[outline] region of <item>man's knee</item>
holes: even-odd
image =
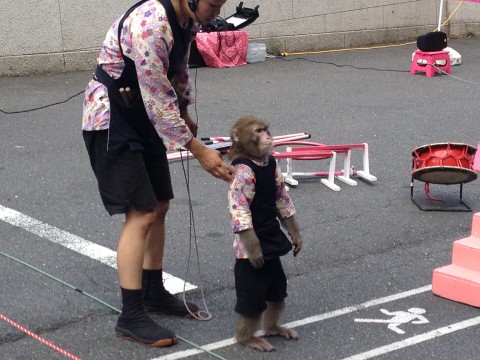
[[[160,201],[158,202],[155,210],[156,216],[157,218],[161,219],[165,219],[167,213],[169,209],[170,203],[169,199],[164,201]]]
[[[156,216],[156,212],[154,210],[148,211],[139,211],[135,209],[131,206],[129,210],[126,214],[126,223],[133,224],[137,224],[135,225],[143,227],[147,230],[150,228],[155,220]]]

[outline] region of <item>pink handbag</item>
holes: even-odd
[[[232,67],[246,64],[246,60],[249,40],[247,32],[242,30],[234,30],[232,31],[206,32],[200,32],[196,34],[196,45],[200,54],[205,62],[206,66],[217,68]]]

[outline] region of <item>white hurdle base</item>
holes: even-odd
[[[377,181],[377,177],[374,176],[369,173],[367,173],[364,171],[357,171],[357,176],[369,181],[373,182]]]
[[[292,158],[287,158],[286,161],[287,163],[286,168],[287,172],[284,175],[285,179],[283,180],[289,185],[294,186],[298,186],[298,181],[293,178],[293,173],[292,175],[293,169],[293,167]],[[286,148],[287,152],[291,152],[292,151],[292,147],[288,147]]]
[[[351,153],[351,149],[349,149],[346,155],[344,160],[343,175],[337,176],[337,180],[338,179],[351,186],[356,186],[357,182],[354,180],[350,178],[350,171]]]
[[[340,187],[334,183],[335,175],[336,156],[336,152],[332,152],[332,155],[330,159],[329,169],[329,173],[327,179],[321,179],[321,183],[330,188],[331,190],[336,191],[340,191]]]
[[[357,176],[358,176],[366,180],[373,182],[377,181],[377,178],[371,174],[370,175],[369,168],[369,163],[368,144],[364,142],[363,161],[363,170],[361,170],[357,171]]]

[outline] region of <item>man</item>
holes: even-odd
[[[173,332],[160,326],[147,315],[147,311],[184,316],[199,309],[191,303],[186,309],[184,303],[166,291],[163,285],[162,273],[165,238],[165,218],[173,194],[166,151],[184,147],[194,154],[204,169],[217,178],[227,181],[232,179],[233,168],[224,162],[217,151],[207,148],[195,138],[197,127],[189,115],[187,107],[194,101],[188,70],[188,58],[192,35],[200,24],[205,24],[218,15],[226,0],[143,0],[133,6],[110,29],[102,46],[94,79],[90,81],[85,93],[82,128],[85,142],[104,206],[110,215],[125,213],[126,218],[120,236],[117,252],[118,269],[122,296],[122,312],[116,324],[116,335],[152,347],[170,346],[178,341]]]

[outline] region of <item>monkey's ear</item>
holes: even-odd
[[[238,142],[239,138],[238,137],[237,131],[232,131],[231,136],[231,138],[234,142]]]

